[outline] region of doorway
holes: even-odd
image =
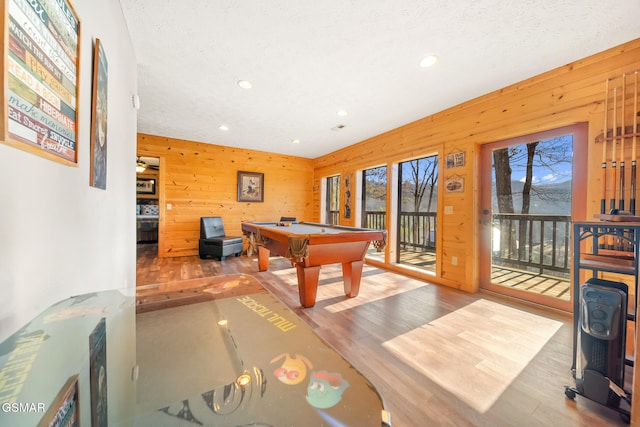
[[[572,306],[571,273],[571,223],[574,218],[582,218],[584,214],[586,194],[585,182],[587,135],[586,125],[576,125],[488,144],[481,148],[481,166],[482,176],[480,212],[481,224],[480,285],[485,289],[553,307],[570,311]]]
[[[158,244],[160,210],[159,198],[160,190],[159,182],[160,168],[160,159],[156,157],[138,156],[136,159],[136,240],[137,244]]]

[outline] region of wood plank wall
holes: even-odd
[[[160,208],[159,235],[159,257],[198,255],[199,219],[203,216],[222,216],[227,235],[241,235],[241,222],[246,221],[274,221],[283,216],[295,216],[302,220],[310,221],[313,215],[312,200],[313,165],[312,160],[303,158],[182,140],[138,133],[137,144],[137,155],[160,157],[158,192]],[[263,203],[241,203],[237,201],[237,171],[264,172],[265,184]],[[166,209],[170,203],[171,209]]]
[[[464,178],[464,192],[446,194],[440,191],[438,203],[438,262],[436,277],[410,271],[402,271],[407,274],[471,292],[479,290],[479,256],[480,210],[479,203],[480,187],[478,157],[483,144],[583,122],[588,123],[588,170],[584,171],[584,178],[587,182],[587,219],[598,213],[601,195],[600,184],[601,145],[595,143],[596,136],[602,132],[604,109],[603,105],[606,78],[621,78],[622,73],[632,73],[640,67],[640,38],[595,55],[569,64],[456,106],[314,160],[313,205],[313,218],[320,219],[320,192],[321,180],[329,176],[350,174],[355,175],[364,169],[384,165],[391,171],[392,166],[402,161],[436,153],[444,160],[445,155],[463,151],[466,155],[466,166],[450,169],[440,168],[440,182],[457,177]],[[341,224],[354,225],[356,214],[347,219],[341,211]],[[391,261],[387,247],[385,268],[398,269]],[[444,215],[443,206],[453,207],[453,214]],[[631,108],[628,108],[627,123],[631,123]],[[452,265],[453,256],[457,257],[457,265]],[[387,194],[391,194],[390,183]],[[387,212],[391,208],[388,201]]]
[[[438,194],[438,263],[436,276],[409,271],[403,273],[471,292],[479,290],[480,173],[478,161],[481,145],[578,123],[588,124],[588,166],[582,175],[587,184],[586,194],[574,196],[586,198],[586,211],[583,219],[591,219],[599,210],[601,195],[601,145],[595,139],[603,130],[605,79],[619,79],[623,73],[631,74],[640,67],[640,38],[611,49],[542,74],[313,160],[213,145],[143,134],[138,135],[138,155],[160,157],[159,200],[161,208],[159,239],[159,256],[197,255],[199,217],[210,215],[221,215],[229,234],[239,234],[241,222],[249,220],[274,220],[284,215],[315,221],[320,219],[321,180],[329,176],[337,175],[354,177],[364,169],[384,165],[390,170],[399,162],[434,154],[444,159],[447,154],[466,152],[465,167],[450,169],[440,168],[440,182],[456,177],[464,178],[463,193]],[[265,203],[237,203],[236,175],[239,170],[265,173]],[[635,396],[640,396],[640,384],[634,376],[634,399],[632,425],[640,418],[640,405]],[[347,220],[341,211],[341,225],[355,225],[356,211]],[[383,267],[400,271],[391,261],[388,247]],[[626,123],[631,124],[632,109],[628,107]],[[453,213],[445,216],[443,206],[451,206]],[[450,262],[455,255],[459,265]],[[626,144],[628,159],[631,146]],[[386,211],[392,211],[390,200]],[[173,210],[165,209],[170,202]],[[640,329],[635,338],[640,341]]]

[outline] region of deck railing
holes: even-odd
[[[382,230],[386,229],[386,211],[365,211],[365,215],[363,227],[365,228],[369,228]]]
[[[340,212],[337,210],[329,210],[328,213],[329,218],[328,219],[328,223],[332,225],[338,225],[340,224],[339,220],[340,216]]]
[[[570,215],[512,214],[493,214],[492,257],[493,264],[529,269],[534,269],[542,273],[546,270],[555,271],[569,275],[570,270],[570,245],[571,219]]]
[[[539,272],[552,271],[568,276],[570,271],[570,245],[571,219],[570,215],[512,214],[493,214],[492,229],[492,264],[506,266]],[[435,250],[437,217],[436,212],[401,212],[398,238],[400,249],[419,252]],[[363,227],[385,230],[387,220],[385,211],[366,211]]]
[[[435,250],[436,226],[436,212],[400,212],[399,239],[401,250],[423,251],[428,250]],[[385,229],[386,225],[386,211],[366,211],[365,214],[364,228]]]
[[[436,212],[400,212],[400,219],[399,236],[400,248],[403,250],[422,251],[435,250],[436,228]]]

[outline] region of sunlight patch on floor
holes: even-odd
[[[361,282],[358,296],[351,298],[345,298],[342,268],[340,264],[322,265],[319,275],[319,284],[317,293],[316,304],[331,313],[336,313],[362,305],[378,301],[425,286],[430,284],[420,280],[407,278],[399,286],[393,273],[385,271],[373,266],[365,265],[363,269]],[[271,272],[292,286],[297,287],[297,275],[295,267],[289,269],[275,270]]]
[[[385,342],[383,346],[394,354],[403,362],[409,365],[481,413],[486,412],[558,330],[562,323],[486,300],[478,300],[419,328]]]

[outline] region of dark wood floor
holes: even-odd
[[[570,426],[625,425],[616,412],[580,397],[573,401],[564,396],[564,385],[575,385],[570,370],[572,362],[572,318],[567,314],[484,293],[470,294],[416,280],[365,265],[359,297],[345,300],[342,290],[340,265],[321,267],[317,306],[304,310],[299,305],[295,271],[287,259],[271,257],[269,272],[257,272],[257,258],[244,256],[223,261],[201,260],[197,256],[160,259],[156,257],[157,246],[152,244],[138,245],[137,286],[237,273],[252,275],[286,304],[369,379],[383,397],[394,426]],[[507,367],[494,366],[487,370],[499,380],[509,379],[505,388],[497,390],[489,383],[478,388],[477,379],[465,377],[470,357],[448,358],[446,354],[463,354],[467,349],[442,348],[442,341],[416,342],[410,338],[429,331],[430,327],[451,314],[462,313],[477,302],[493,307],[498,307],[540,317],[545,322],[557,323],[559,328],[522,369],[513,375]],[[440,371],[456,381],[444,385],[433,375],[426,375],[420,364],[428,356],[445,358]],[[469,396],[496,393],[496,400],[484,411],[469,402]],[[511,357],[518,357],[519,345],[511,345],[504,350]],[[456,334],[465,335],[465,326],[462,321]],[[487,336],[492,337],[492,324],[486,323]],[[478,325],[475,321],[473,333],[477,334]]]

